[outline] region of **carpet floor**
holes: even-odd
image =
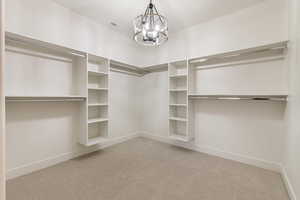
[[[18,178],[7,181],[7,200],[288,200],[288,196],[281,178],[280,174],[270,171],[232,161],[209,155],[184,149],[143,138],[137,138],[115,146],[68,161],[62,163]]]

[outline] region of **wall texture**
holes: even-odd
[[[5,155],[6,157],[5,150],[5,109],[4,88],[4,38],[4,10],[4,0],[0,0],[0,200],[5,200],[5,178],[6,180],[5,174],[6,170],[5,169]]]
[[[288,40],[288,1],[276,0],[267,0],[253,6],[225,16],[199,24],[195,26],[185,29],[178,33],[170,34],[170,40],[160,48],[156,48],[149,50],[147,60],[145,60],[145,66],[149,66],[157,64],[189,58],[193,58],[246,48],[272,43],[280,41]]]
[[[6,30],[12,32],[24,35],[45,41],[66,46],[71,48],[80,50],[102,56],[108,58],[115,59],[121,62],[138,66],[143,64],[143,54],[133,40],[105,26],[99,24],[85,17],[79,15],[57,4],[52,1],[46,0],[41,1],[37,0],[8,0],[6,7]]]
[[[300,114],[300,77],[299,79],[300,71],[300,5],[299,1],[295,0],[290,0],[290,28],[289,26],[290,34],[290,90],[288,106],[287,113],[287,123],[288,131],[286,135],[286,139],[284,159],[284,168],[286,177],[289,182],[291,191],[290,190],[291,195],[295,200],[300,198],[300,175],[299,171],[300,167],[300,128],[299,124]]]

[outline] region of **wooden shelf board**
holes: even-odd
[[[89,138],[87,143],[86,146],[91,146],[95,145],[100,144],[107,141],[108,139],[104,137],[98,136],[100,137]]]
[[[169,104],[169,106],[180,107],[186,107],[188,105],[186,104]]]
[[[99,104],[95,103],[93,104],[88,104],[89,107],[104,106],[108,106],[108,104]]]
[[[90,119],[88,120],[88,124],[96,123],[103,122],[107,122],[108,120],[108,118],[97,118],[95,119]]]
[[[187,89],[169,89],[170,92],[187,92]]]
[[[189,140],[188,136],[181,135],[177,134],[170,134],[170,136],[169,136],[171,139],[184,142],[188,142]]]
[[[98,88],[92,87],[88,87],[88,90],[100,90],[107,91],[109,89],[107,88]]]
[[[105,76],[109,74],[106,72],[102,72],[96,71],[88,70],[88,74],[94,76]]]
[[[187,122],[187,119],[185,118],[174,117],[170,117],[169,120],[176,121]]]

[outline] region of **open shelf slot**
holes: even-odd
[[[169,101],[171,101],[168,103],[173,104],[185,104],[186,106],[187,102],[187,92],[170,92],[170,97]]]
[[[108,104],[108,91],[104,90],[89,90],[88,93],[88,104]]]
[[[88,56],[89,60],[88,65],[88,71],[92,73],[94,72],[95,75],[108,74],[108,69],[109,61],[106,59],[96,56],[94,56],[89,54]]]
[[[169,79],[169,89],[172,90],[187,90],[187,76],[184,76],[184,78],[172,79],[173,78]]]
[[[91,146],[93,145],[100,144],[102,142],[106,141],[108,136],[108,122],[103,122],[99,123],[93,123],[88,125],[88,141],[87,146]]]
[[[170,137],[175,136],[183,138],[187,137],[187,124],[186,122],[170,120],[169,123]]]
[[[186,120],[187,118],[187,107],[170,107],[169,110],[169,117],[172,118],[181,118]]]
[[[88,110],[88,118],[89,120],[98,119],[107,119],[108,117],[108,107],[104,106],[99,107],[99,106],[97,107],[89,107]]]
[[[187,76],[187,62],[185,61],[180,61],[178,62],[170,63],[169,66],[169,75],[170,77],[174,77]]]
[[[104,75],[106,76],[89,76],[88,79],[88,88],[97,89],[97,88],[100,89],[107,89],[108,87],[108,75]]]

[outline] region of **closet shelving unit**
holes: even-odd
[[[5,51],[7,56],[5,80],[6,84],[5,93],[6,102],[27,102],[78,101],[86,101],[87,96],[85,94],[83,86],[84,85],[84,81],[81,76],[84,72],[83,64],[85,59],[84,53],[64,47],[32,39],[11,33],[6,33],[6,47]],[[48,65],[42,64],[45,60],[49,61]],[[58,73],[63,75],[60,79],[56,76]],[[35,58],[35,63],[33,63],[28,59]],[[21,61],[16,64],[15,60]]]
[[[191,141],[194,137],[194,115],[193,102],[197,100],[238,100],[272,102],[286,102],[288,99],[288,94],[287,90],[274,88],[271,92],[262,90],[249,91],[238,92],[231,89],[224,93],[221,88],[219,91],[198,91],[196,84],[196,81],[200,81],[202,85],[203,77],[197,77],[197,70],[213,70],[221,68],[226,70],[226,67],[240,67],[244,65],[259,64],[262,69],[265,63],[270,63],[283,60],[285,59],[288,46],[288,41],[284,41],[282,42],[246,49],[208,56],[170,63],[168,64],[169,80],[169,134],[170,138],[178,141],[187,142]],[[146,70],[155,69],[153,70],[162,71],[165,67],[165,65],[147,67]],[[283,69],[279,67],[273,70]],[[271,80],[275,83],[278,80]],[[282,71],[277,71],[279,75]]]
[[[87,56],[87,89],[87,99],[86,110],[82,112],[86,113],[86,120],[84,129],[81,133],[80,139],[80,143],[86,146],[90,146],[104,142],[107,140],[109,133],[108,129],[109,117],[109,112],[108,108],[109,104],[108,102],[109,92],[109,84],[110,64],[109,60],[101,57],[89,54]]]
[[[186,142],[190,140],[191,136],[189,130],[189,114],[188,91],[188,60],[179,61],[168,64],[169,78],[169,134],[170,138],[177,140]]]
[[[229,67],[231,68],[236,67],[242,67],[243,65],[260,64],[262,69],[264,67],[264,63],[269,63],[283,60],[286,58],[286,54],[288,46],[288,41],[281,42],[257,47],[219,54],[215,55],[192,59],[188,60],[191,67],[190,73],[194,80],[196,80],[195,76],[198,70],[212,70],[224,68]],[[230,92],[222,93],[211,91],[213,92],[197,92],[196,85],[195,81],[190,81],[189,86],[190,86],[190,90],[188,95],[191,100],[243,100],[266,101],[286,102],[288,98],[288,93],[280,88],[278,91],[274,90],[270,92],[271,91],[261,91],[259,90],[256,92],[251,91],[247,92],[238,92],[234,91]],[[275,83],[278,80],[271,80]]]

